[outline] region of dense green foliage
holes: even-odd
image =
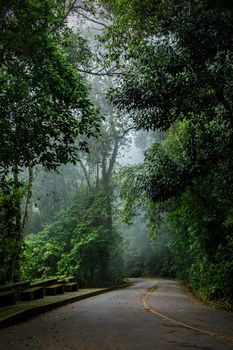
[[[58,164],[73,160],[75,156],[75,142],[79,134],[92,133],[96,117],[94,110],[88,99],[85,84],[65,57],[60,47],[60,43],[64,35],[68,35],[62,23],[62,1],[28,1],[14,1],[3,3],[0,8],[1,16],[1,34],[0,38],[1,46],[1,94],[0,98],[1,114],[1,128],[2,132],[1,143],[1,171],[10,167],[34,165],[40,163],[49,168],[54,167]]]
[[[154,183],[150,180],[156,176],[155,191],[163,193],[163,187],[166,191],[166,184],[171,184],[171,179],[169,183],[161,171],[161,159],[168,155],[176,165],[180,163],[185,153],[187,123],[182,122],[168,132],[166,141],[152,145],[148,151],[144,165],[133,166],[123,169],[121,175],[121,195],[125,202],[123,218],[127,222],[133,222],[133,218],[143,210],[148,221],[148,227],[151,237],[156,242],[152,242],[153,254],[148,248],[148,258],[152,257],[155,266],[140,272],[175,276],[183,280],[198,294],[203,298],[214,299],[224,299],[225,303],[232,304],[233,287],[232,282],[233,263],[232,230],[232,194],[229,190],[229,185],[232,180],[232,172],[229,172],[232,162],[230,158],[226,161],[222,160],[220,165],[212,167],[208,174],[200,175],[191,181],[185,190],[179,192],[158,202],[155,198],[150,196],[150,187]],[[175,177],[173,181],[175,184],[180,180]]]
[[[172,257],[172,253],[168,246],[171,244],[172,236],[166,226],[161,226],[160,230],[157,233],[156,240],[149,238],[148,232],[145,221],[142,216],[139,215],[135,220],[133,225],[122,227],[123,235],[123,252],[125,274],[129,277],[156,276],[166,276],[175,277],[175,272],[172,268],[173,261]]]
[[[82,286],[106,286],[118,284],[123,279],[123,266],[121,250],[121,236],[116,228],[115,221],[114,185],[112,180],[119,148],[126,144],[126,135],[128,128],[128,124],[123,122],[118,114],[114,112],[107,102],[102,90],[111,83],[110,78],[91,79],[92,90],[91,97],[106,116],[100,125],[98,138],[88,138],[87,143],[89,152],[78,151],[79,161],[76,166],[67,165],[58,168],[59,173],[51,172],[47,173],[40,167],[36,167],[30,211],[30,219],[27,232],[34,232],[26,237],[23,263],[21,271],[22,278],[38,278],[44,275],[75,275]]]
[[[0,240],[0,255],[1,259],[0,276],[0,281],[7,281],[11,280],[12,276],[12,270],[11,268],[14,264],[15,270],[19,271],[19,254],[21,250],[21,240],[18,234],[20,227],[20,215],[19,204],[23,194],[21,189],[12,187],[12,184],[6,181],[7,182],[2,183],[0,194],[0,233],[1,231]]]
[[[0,65],[1,92],[0,97],[0,125],[2,132],[0,152],[0,198],[1,258],[0,281],[18,279],[20,253],[23,233],[20,206],[25,190],[21,185],[19,174],[21,167],[36,168],[37,179],[32,192],[29,181],[28,194],[32,193],[31,219],[26,232],[34,232],[26,237],[21,274],[23,278],[39,278],[45,274],[62,275],[75,274],[84,286],[103,286],[119,282],[123,276],[120,246],[124,248],[125,268],[128,275],[168,275],[183,279],[200,297],[222,300],[229,305],[233,305],[233,226],[233,63],[233,7],[230,0],[156,0],[93,0],[84,1],[82,11],[88,10],[91,15],[108,12],[110,21],[105,19],[101,41],[106,47],[99,52],[103,62],[125,72],[120,79],[112,80],[107,77],[99,77],[105,66],[89,79],[92,99],[106,117],[105,121],[100,121],[92,104],[89,100],[86,84],[76,71],[91,70],[91,50],[79,32],[71,33],[63,24],[66,16],[62,1],[13,0],[1,2]],[[147,240],[142,245],[145,229],[137,220],[135,236],[125,233],[123,243],[116,229],[115,190],[112,180],[120,148],[129,145],[125,136],[132,127],[149,131],[159,130],[160,134],[146,152],[144,163],[124,168],[117,177],[124,203],[123,220],[129,224],[144,212],[152,242]],[[79,166],[63,169],[60,175],[45,175],[41,167],[51,170],[65,163],[74,162],[79,156]],[[110,107],[103,95],[110,87],[109,98],[114,107]],[[98,133],[99,139],[91,138]],[[90,153],[84,152],[88,145]],[[145,148],[145,138],[141,142]],[[96,59],[97,66],[101,63]]]
[[[64,25],[65,14],[64,2],[60,0],[49,1],[31,0],[13,1],[1,1],[0,8],[0,79],[1,83],[0,100],[0,124],[1,134],[0,157],[0,195],[5,204],[1,206],[1,216],[4,229],[1,233],[4,242],[9,242],[9,247],[3,247],[1,258],[12,262],[7,273],[2,267],[0,275],[1,281],[18,279],[18,263],[23,230],[22,217],[20,207],[22,199],[22,185],[19,180],[19,174],[23,166],[32,169],[36,164],[41,164],[48,169],[55,169],[60,163],[74,162],[77,158],[77,149],[86,148],[86,137],[94,135],[99,124],[99,120],[95,109],[89,100],[86,84],[69,62],[65,48],[69,35],[69,31]]]
[[[31,234],[26,237],[22,268],[22,278],[32,279],[41,277],[47,275],[67,276],[72,275],[76,276],[81,286],[107,286],[119,283],[123,277],[123,266],[119,252],[121,239],[119,233],[106,227],[107,219],[107,213],[106,209],[108,200],[105,193],[99,191],[98,193],[90,193],[86,187],[81,188],[83,189],[76,191],[76,198],[70,209],[60,213],[56,221],[46,225],[42,232]]]
[[[228,1],[146,1],[110,1],[103,1],[113,12],[113,24],[106,29],[104,39],[107,43],[110,57],[117,58],[120,64],[126,58],[126,72],[119,87],[111,91],[110,98],[114,105],[128,112],[137,127],[152,130],[157,128],[167,132],[167,141],[153,144],[147,152],[144,164],[127,170],[128,176],[124,182],[132,187],[123,186],[123,195],[126,200],[126,218],[135,213],[139,204],[144,205],[153,232],[163,221],[174,236],[169,248],[174,260],[171,268],[175,274],[185,280],[198,293],[207,298],[223,298],[232,304],[233,251],[232,246],[232,208],[233,180],[232,176],[233,138],[232,69],[233,45],[232,4]],[[141,200],[134,205],[135,196]],[[120,44],[124,35],[124,45]]]

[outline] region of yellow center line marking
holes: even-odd
[[[181,327],[191,330],[210,336],[214,337],[219,338],[228,342],[233,342],[233,337],[226,336],[218,334],[217,333],[206,330],[178,321],[172,318],[167,316],[153,308],[149,306],[147,302],[150,294],[151,292],[155,291],[156,287],[151,287],[153,288],[149,288],[147,292],[143,295],[142,303],[145,309],[150,312],[156,315],[165,320],[175,324]]]

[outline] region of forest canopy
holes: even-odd
[[[63,43],[70,32],[64,24],[65,12],[63,1],[51,1],[27,0],[23,1],[13,0],[11,1],[2,1],[0,5],[0,49],[1,53],[0,66],[1,91],[0,98],[0,120],[1,136],[0,159],[0,194],[1,220],[2,272],[5,275],[0,278],[8,280],[18,275],[18,260],[21,248],[22,235],[24,227],[20,207],[23,190],[18,177],[22,167],[28,167],[30,180],[32,180],[32,168],[37,164],[41,164],[48,169],[54,169],[60,164],[77,161],[77,149],[86,148],[85,138],[97,133],[99,118],[96,110],[89,99],[86,84],[66,58]],[[10,261],[12,261],[11,266],[7,267]]]
[[[79,274],[82,285],[96,286],[116,284],[127,274],[157,274],[175,277],[184,280],[192,290],[203,298],[221,300],[230,308],[232,304],[233,244],[233,167],[233,41],[232,2],[228,0],[155,0],[81,0],[74,2],[67,1],[11,0],[0,4],[1,23],[0,44],[1,113],[0,124],[2,132],[0,152],[1,179],[0,196],[1,254],[3,258],[1,281],[17,280],[21,276],[28,278],[38,278],[48,266],[53,274]],[[144,163],[123,167],[118,160],[124,148],[128,152],[133,130],[138,132],[139,148],[145,150]],[[131,225],[135,221],[135,235],[139,242],[148,230],[152,241],[137,248],[133,237],[120,222],[120,218]],[[61,164],[74,163],[78,160],[78,165],[60,167],[60,176],[45,175],[44,171],[57,169]],[[27,217],[22,214],[22,205],[25,201],[31,216],[27,227]],[[71,14],[77,21],[73,31],[66,24]],[[29,186],[25,186],[25,168],[29,170]],[[38,175],[32,184],[33,172]],[[147,223],[147,229],[142,225],[142,219]],[[31,233],[23,240],[24,233]],[[90,23],[96,27],[90,31]],[[9,269],[9,260],[14,262]]]
[[[232,240],[232,228],[231,224],[233,184],[232,171],[233,150],[232,145],[232,110],[233,46],[232,5],[230,1],[180,1],[175,2],[171,1],[103,1],[113,13],[113,22],[105,31],[104,40],[109,50],[109,55],[127,70],[118,86],[110,91],[110,100],[119,109],[128,113],[136,128],[150,130],[160,129],[166,133],[166,141],[155,142],[146,153],[144,165],[137,167],[130,167],[125,170],[125,183],[131,186],[124,185],[122,195],[125,200],[126,218],[134,215],[139,204],[144,207],[147,202],[146,216],[150,219],[152,234],[157,235],[162,221],[174,237],[168,244],[173,255],[174,265],[171,271],[184,280],[195,290],[204,297],[215,298],[224,296],[228,301],[232,300],[232,283],[230,282],[233,271]]]

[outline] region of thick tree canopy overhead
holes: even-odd
[[[119,62],[125,62],[128,69],[119,87],[111,91],[110,98],[114,105],[128,112],[134,121],[137,128],[167,130],[176,122],[186,122],[188,137],[185,147],[185,156],[182,163],[178,163],[172,159],[172,155],[163,156],[160,147],[156,148],[147,159],[147,167],[145,173],[145,186],[154,200],[162,200],[179,193],[199,175],[207,174],[217,161],[232,157],[233,105],[232,83],[233,79],[233,39],[232,4],[228,1],[169,1],[139,1],[133,0],[128,2],[122,1],[104,1],[115,14],[112,26],[107,27],[104,38],[109,50],[109,56],[118,58]],[[124,40],[122,45],[122,35]]]
[[[2,1],[0,5],[0,73],[1,87],[0,100],[1,116],[0,121],[1,135],[0,164],[5,170],[10,167],[32,165],[41,163],[48,168],[55,167],[60,164],[74,159],[76,151],[75,143],[78,135],[84,134],[89,135],[93,133],[98,123],[96,112],[89,101],[85,84],[65,57],[62,50],[62,42],[68,31],[63,24],[65,14],[64,2],[60,0],[47,1],[33,0]]]
[[[146,153],[144,164],[126,168],[122,176],[122,197],[125,203],[124,217],[129,222],[141,210],[145,211],[153,237],[158,236],[163,224],[171,236],[163,247],[171,253],[172,258],[169,272],[184,280],[202,297],[215,299],[223,298],[232,306],[233,236],[232,202],[233,198],[233,67],[233,5],[231,0],[180,0],[176,1],[150,0],[101,0],[113,14],[113,24],[106,28],[103,39],[106,43],[108,50],[108,58],[115,60],[124,68],[125,73],[117,88],[111,90],[110,99],[119,109],[127,111],[138,129],[159,129],[165,132],[166,140],[154,143]]]
[[[77,73],[76,69],[69,62],[69,55],[65,49],[70,38],[70,31],[64,24],[68,12],[74,2],[59,0],[2,0],[0,4],[0,127],[1,133],[0,156],[0,206],[1,246],[0,252],[2,265],[0,271],[0,282],[19,279],[19,265],[24,226],[27,216],[27,209],[30,201],[32,178],[32,167],[39,163],[49,170],[68,162],[75,162],[77,158],[77,149],[86,148],[86,138],[97,134],[99,125],[99,116],[88,97],[88,92],[85,82]],[[22,219],[21,210],[21,203],[24,192],[18,177],[20,170],[25,167],[29,167],[29,182],[25,214]],[[85,55],[79,59],[85,59]]]

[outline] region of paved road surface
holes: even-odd
[[[187,349],[194,350],[233,350],[233,314],[212,310],[200,304],[184,293],[178,283],[174,281],[161,279],[140,279],[131,287],[101,295],[66,306],[42,315],[27,322],[16,325],[0,331],[0,350],[72,350],[183,350]]]

